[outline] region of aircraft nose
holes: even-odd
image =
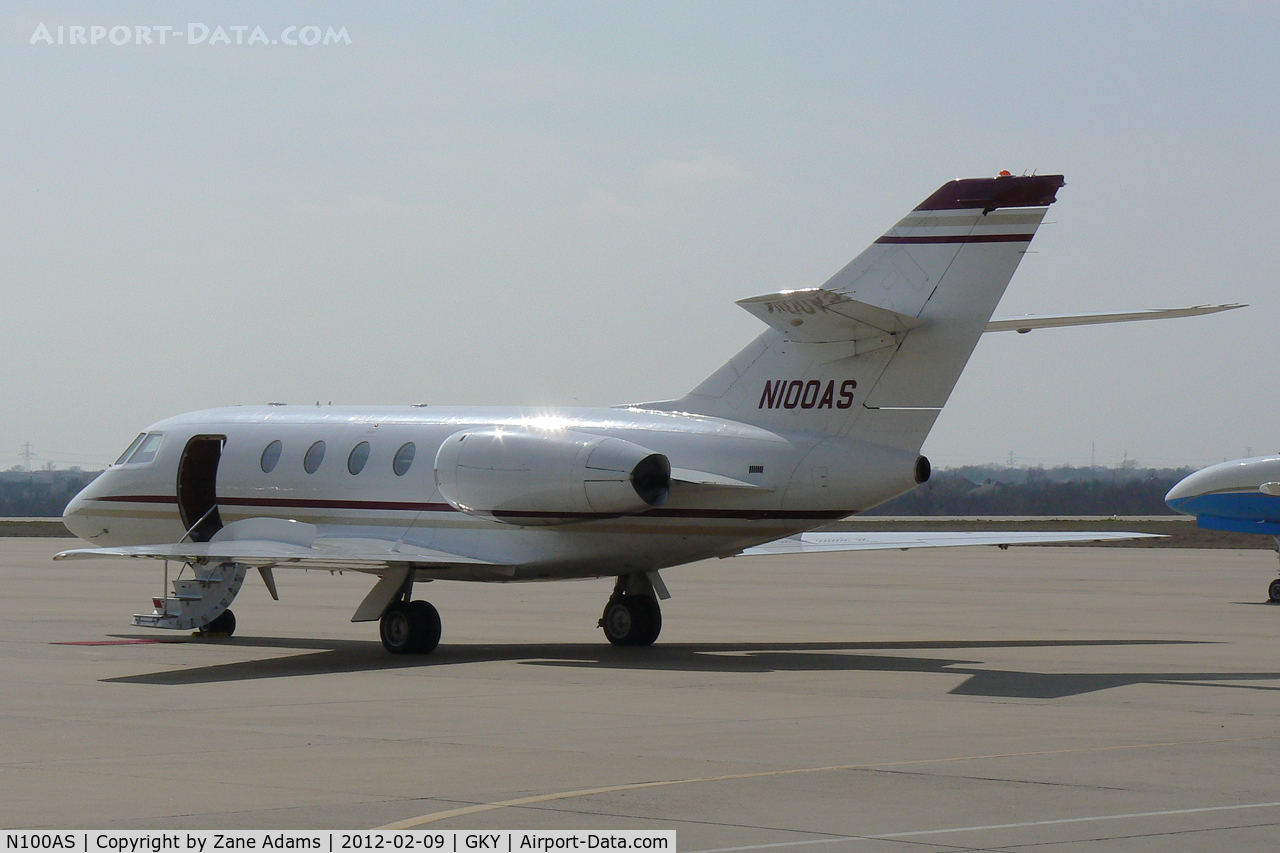
[[[100,521],[89,516],[89,501],[85,496],[87,488],[72,498],[63,511],[62,521],[65,527],[74,535],[83,539],[88,539],[102,533]]]
[[[1165,496],[1165,504],[1177,512],[1185,514],[1195,514],[1185,509],[1189,501],[1199,493],[1196,485],[1192,482],[1196,475],[1192,474],[1175,484]]]
[[[1184,478],[1172,487],[1165,497],[1166,504],[1175,511],[1183,514],[1196,516],[1205,510],[1204,499],[1211,494],[1222,490],[1224,486],[1232,485],[1239,476],[1240,465],[1231,463],[1222,463],[1198,470]]]
[[[62,522],[72,533],[78,536],[80,535],[76,528],[80,523],[83,516],[85,503],[80,494],[76,494],[65,507],[62,516]]]
[[[1196,496],[1196,486],[1191,482],[1195,475],[1193,474],[1177,481],[1165,497],[1165,501],[1171,510],[1179,510],[1179,506],[1186,502],[1188,498]]]

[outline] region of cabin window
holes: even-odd
[[[320,466],[323,460],[326,448],[325,442],[321,440],[312,444],[307,451],[304,457],[303,464],[304,470],[309,474],[314,474]]]
[[[260,462],[261,468],[264,473],[271,473],[276,466],[280,458],[282,451],[282,442],[279,440],[274,440],[267,445],[262,454]]]
[[[162,438],[162,434],[158,433],[149,433],[139,445],[128,460],[130,464],[144,464],[153,461],[159,448]]]
[[[124,463],[137,447],[146,437],[146,433],[140,433],[120,456],[114,464],[118,465]]]
[[[355,475],[359,474],[366,465],[370,452],[370,444],[366,441],[362,441],[354,447],[349,456],[347,466],[350,474]]]
[[[393,463],[393,470],[396,476],[402,476],[407,473],[411,466],[416,452],[416,448],[414,442],[408,442],[401,446],[394,456]]]

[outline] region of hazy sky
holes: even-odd
[[[1011,172],[1065,173],[1067,183],[996,314],[1115,310],[1238,301],[1252,307],[1202,319],[985,336],[924,449],[938,467],[992,461],[1088,464],[1093,444],[1098,464],[1196,465],[1280,449],[1275,341],[1279,260],[1280,7],[1275,4],[891,3],[380,4],[130,3],[14,3],[1,8],[0,277],[5,318],[0,379],[0,468],[18,463],[23,441],[59,466],[109,463],[147,423],[193,408],[267,402],[597,405],[681,396],[763,329],[733,301],[783,288],[818,286],[946,179]],[[55,41],[58,27],[127,27],[93,45],[30,43],[42,22]],[[294,38],[345,28],[351,44],[244,44],[259,26],[267,39]],[[175,26],[164,44],[137,44],[136,26]],[[188,45],[188,24],[204,24],[211,37]],[[232,43],[211,43],[221,25]]]

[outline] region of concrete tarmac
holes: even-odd
[[[445,637],[434,656],[404,660],[383,653],[375,625],[347,621],[372,582],[368,576],[277,570],[281,601],[273,602],[252,572],[234,606],[240,626],[235,637],[211,643],[128,625],[161,589],[159,565],[127,562],[50,562],[70,540],[0,539],[0,825],[9,828],[357,829],[391,825],[462,829],[676,829],[680,850],[946,851],[959,850],[1273,850],[1280,846],[1280,607],[1263,603],[1277,560],[1266,552],[1091,548],[947,549],[712,561],[663,572],[671,591],[659,644],[647,649],[613,649],[594,625],[611,587],[607,581],[502,586],[438,582],[417,589],[441,610]]]

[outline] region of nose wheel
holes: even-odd
[[[203,637],[229,637],[233,635],[236,627],[236,619],[231,609],[226,609],[217,617],[198,630]]]
[[[380,621],[380,637],[385,649],[392,654],[426,654],[436,650],[441,636],[441,620],[435,607],[425,600],[397,601],[391,604],[383,614]]]

